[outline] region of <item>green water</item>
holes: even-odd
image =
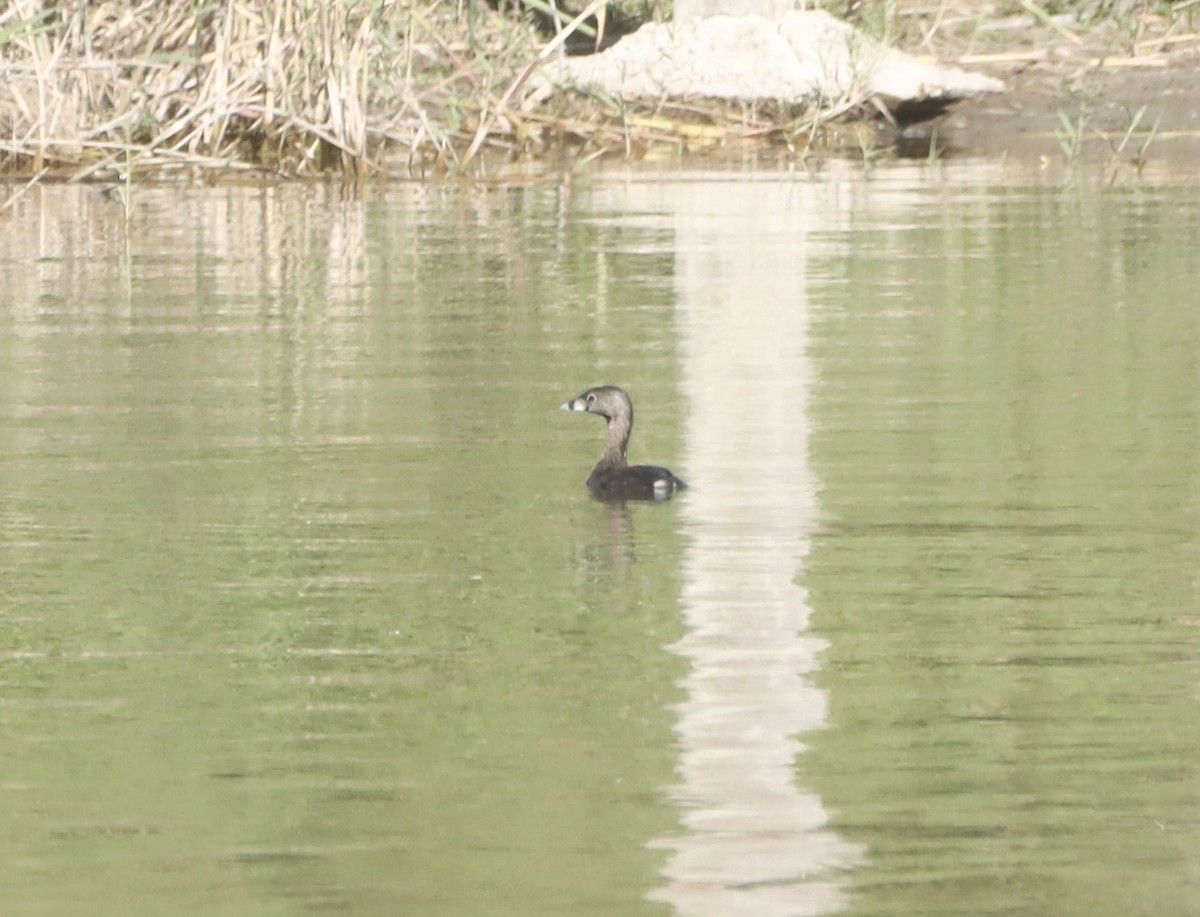
[[[672,770],[669,700],[680,665],[660,648],[678,632],[679,540],[671,511],[633,514],[633,532],[613,530],[607,509],[585,500],[582,482],[601,430],[576,428],[556,411],[565,392],[596,372],[592,323],[580,304],[595,297],[596,267],[553,262],[551,197],[502,192],[443,196],[401,192],[392,203],[344,204],[322,191],[146,192],[124,248],[118,210],[83,193],[52,189],[4,227],[13,257],[1,269],[9,295],[0,360],[3,646],[0,664],[2,879],[6,913],[179,913],[253,913],[340,909],[356,913],[564,913],[584,899],[610,911],[637,911],[657,865],[641,844],[672,821],[655,796]],[[651,309],[636,278],[611,311],[638,314],[646,336],[671,318],[666,296]],[[638,361],[644,383],[671,391],[671,364]],[[639,564],[628,572],[609,559],[635,548]],[[580,251],[596,244],[585,223],[573,229]]]
[[[870,839],[871,861],[855,878],[863,888],[854,913],[1042,913],[1185,914],[1200,910],[1200,782],[1198,587],[1200,583],[1200,315],[1194,290],[1200,269],[1200,201],[1191,190],[1165,196],[1134,188],[1105,194],[1003,192],[962,202],[958,221],[903,232],[914,239],[897,257],[893,232],[872,232],[823,272],[812,293],[827,304],[813,335],[814,360],[823,368],[813,438],[825,518],[805,578],[813,593],[814,627],[832,641],[819,682],[831,692],[831,727],[802,765],[851,836]]]
[[[23,197],[0,224],[0,888],[5,913],[731,914],[1188,913],[1200,910],[1200,597],[1200,310],[1200,196],[1171,184],[1063,189],[1016,176],[917,170],[862,175],[614,175],[561,188],[386,187],[349,200],[331,188],[136,189],[133,215],[88,188],[46,188]],[[601,445],[602,422],[556,411],[561,400],[601,381],[626,385],[639,408],[630,458],[672,466],[693,488],[669,505],[606,506],[589,501],[582,483]]]

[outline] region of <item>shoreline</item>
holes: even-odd
[[[931,25],[900,3],[906,34],[889,44],[925,60],[1000,78],[1008,91],[962,98],[934,118],[907,125],[891,125],[864,99],[838,109],[706,100],[623,102],[578,92],[547,93],[530,79],[552,50],[530,27],[486,8],[476,34],[468,39],[456,18],[437,7],[383,18],[346,0],[333,0],[326,14],[295,21],[239,18],[196,24],[179,3],[140,2],[175,27],[128,36],[109,12],[62,24],[60,36],[46,26],[56,11],[33,13],[33,0],[18,0],[12,10],[31,12],[25,34],[5,20],[12,34],[0,45],[0,69],[9,79],[0,96],[0,122],[9,121],[9,141],[0,144],[0,179],[5,182],[159,180],[415,179],[483,177],[483,163],[539,164],[548,171],[580,171],[596,160],[679,159],[757,146],[805,159],[1005,157],[1035,161],[1167,162],[1200,162],[1200,33],[1190,30],[1190,15],[1136,19],[1142,38],[1130,42],[1108,21],[1086,30],[1031,14],[992,21],[969,15],[973,0],[963,0]],[[207,42],[216,49],[189,59],[181,52]],[[104,108],[105,92],[126,103]],[[96,56],[106,39],[113,61]],[[39,120],[34,98],[50,112]]]

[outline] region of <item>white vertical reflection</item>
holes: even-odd
[[[688,537],[684,597],[687,634],[670,648],[690,661],[676,728],[680,745],[679,783],[668,791],[681,810],[682,832],[652,843],[670,851],[662,886],[651,895],[686,915],[791,915],[831,913],[841,906],[844,871],[860,859],[860,851],[826,827],[829,817],[818,795],[798,784],[796,765],[803,735],[826,724],[826,696],[808,678],[818,665],[823,642],[806,634],[810,611],[805,590],[796,584],[815,523],[818,486],[808,462],[808,404],[813,372],[808,350],[809,311],[805,283],[809,231],[830,228],[822,221],[837,210],[835,188],[782,178],[771,181],[730,180],[661,184],[648,194],[673,216],[684,397],[689,400],[686,471],[691,485],[681,507]]]

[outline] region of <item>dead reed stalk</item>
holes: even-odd
[[[462,34],[458,4],[433,0],[422,6],[400,0],[112,0],[65,0],[48,8],[41,0],[11,0],[0,13],[0,168],[31,173],[47,166],[60,175],[91,176],[118,171],[128,158],[130,168],[160,172],[191,168],[266,168],[297,177],[335,169],[355,178],[383,168],[381,156],[387,146],[408,147],[410,158],[449,159],[474,133],[463,117],[474,99],[500,94],[499,88],[534,51],[532,30],[481,9],[487,27],[476,30],[475,46],[453,36]]]

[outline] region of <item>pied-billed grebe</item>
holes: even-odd
[[[590,389],[577,397],[561,405],[561,410],[591,413],[606,417],[608,426],[608,443],[586,482],[589,491],[597,498],[608,500],[668,500],[675,492],[686,488],[685,483],[663,467],[644,465],[629,466],[627,462],[626,452],[633,424],[633,405],[627,393],[619,387],[607,385]]]

